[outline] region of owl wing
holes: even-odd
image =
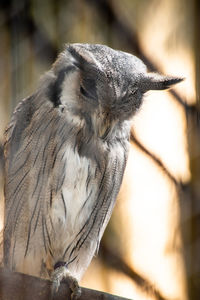
[[[55,139],[57,129],[56,124],[59,118],[58,111],[56,111],[51,103],[45,99],[40,99],[37,95],[33,95],[20,102],[13,115],[10,123],[5,133],[4,156],[5,154],[5,216],[4,239],[4,263],[11,268],[17,264],[15,258],[22,263],[27,253],[31,246],[30,244],[31,236],[35,235],[37,241],[38,247],[44,248],[44,242],[38,238],[37,231],[44,227],[44,220],[42,212],[46,204],[45,199],[50,199],[52,195],[49,194],[49,186],[53,176],[50,169],[57,159],[56,154],[56,149],[57,145]],[[59,182],[57,180],[54,185],[58,186]]]
[[[19,187],[19,182],[21,178],[18,180],[20,169],[23,173],[23,165],[16,163],[15,165],[16,153],[21,149],[23,141],[22,140],[24,131],[28,125],[33,114],[33,108],[31,103],[32,97],[28,97],[22,101],[17,105],[16,109],[13,114],[10,122],[8,126],[5,131],[4,138],[4,147],[5,169],[5,184],[4,188],[5,198],[5,217],[4,240],[4,264],[8,265],[10,254],[12,235],[13,230],[12,225],[12,221],[15,214],[17,208],[17,204],[15,200],[15,193]]]

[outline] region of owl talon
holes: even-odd
[[[71,295],[71,300],[76,300],[80,298],[81,294],[81,289],[79,285],[77,279],[71,276],[69,277],[70,283],[70,288],[72,292]]]
[[[66,278],[71,275],[70,274],[69,270],[67,269],[65,265],[61,265],[63,266],[56,267],[52,274],[52,278],[51,276],[52,282],[52,293],[53,295],[57,292],[61,282],[64,278]]]
[[[77,279],[72,276],[71,276],[70,272],[67,268],[66,264],[62,264],[61,266],[55,268],[54,272],[52,274],[52,296],[54,296],[56,292],[57,292],[61,282],[63,279],[67,279],[69,281],[69,285],[71,292],[72,290],[71,296],[71,300],[76,300],[80,297],[81,293],[81,289],[78,283]]]

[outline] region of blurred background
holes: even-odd
[[[79,42],[84,43],[99,43],[134,54],[142,59],[147,64],[149,71],[156,71],[169,75],[180,76],[186,79],[173,90],[163,92],[153,91],[147,95],[142,109],[135,118],[133,123],[130,154],[122,186],[114,212],[101,244],[98,257],[94,258],[80,285],[137,300],[195,300],[200,299],[200,126],[199,104],[200,50],[200,2],[196,0],[80,0],[0,0],[0,168],[0,213],[1,229],[3,225],[3,157],[2,150],[4,130],[17,103],[35,90],[41,75],[50,68],[58,53],[64,49],[65,43]]]

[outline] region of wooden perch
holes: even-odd
[[[65,300],[70,299],[71,292],[67,284],[62,282],[56,295],[51,299],[51,281],[16,272],[12,272],[6,269],[0,268],[0,300],[45,300],[51,300],[49,299],[58,300]],[[80,300],[129,300],[124,298],[116,296],[106,293],[98,291],[85,288],[82,288],[82,292]]]

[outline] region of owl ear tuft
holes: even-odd
[[[70,45],[67,49],[70,54],[71,54],[74,59],[73,64],[77,66],[76,67],[80,68],[81,69],[85,66],[86,62],[86,60],[83,55],[80,54],[75,47],[74,47]]]
[[[148,73],[141,81],[141,88],[143,92],[145,92],[149,90],[164,90],[169,88],[173,85],[178,83],[184,80],[184,78],[177,77],[165,76],[159,74],[153,73]]]

